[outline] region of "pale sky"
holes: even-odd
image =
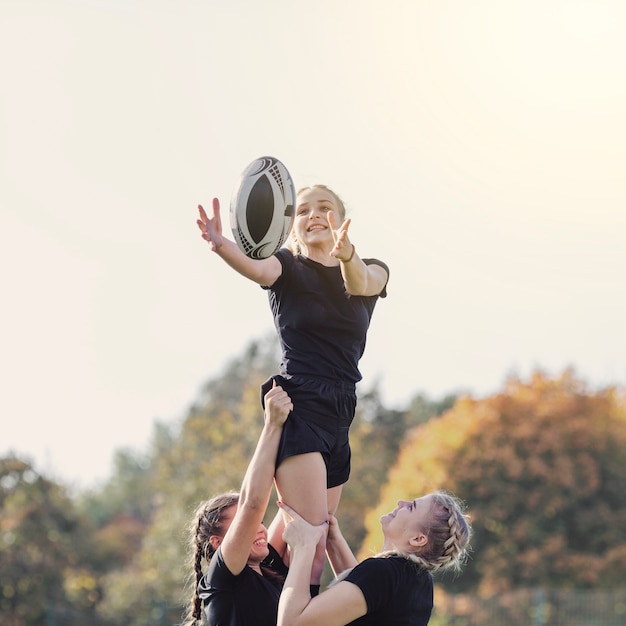
[[[155,419],[177,424],[204,384],[252,341],[273,330],[265,292],[229,270],[198,236],[195,205],[220,196],[227,231],[229,199],[240,172],[257,156],[274,155],[289,168],[297,187],[319,182],[332,186],[345,200],[352,220],[350,235],[361,256],[376,256],[390,265],[389,297],[377,304],[362,365],[364,389],[378,381],[386,404],[402,408],[416,392],[436,397],[460,389],[479,396],[497,392],[510,372],[525,376],[537,367],[554,374],[571,365],[591,386],[626,385],[626,4],[621,0],[273,0],[267,4],[247,0],[0,0],[0,259],[2,294],[0,334],[0,454],[17,451],[53,477],[80,488],[107,478],[116,448],[146,449]]]

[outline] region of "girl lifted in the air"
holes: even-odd
[[[322,184],[301,189],[297,194],[295,216],[287,248],[281,248],[270,258],[252,259],[245,255],[234,242],[223,235],[218,198],[213,200],[213,215],[209,217],[201,205],[197,222],[204,239],[215,253],[240,274],[262,286],[267,291],[282,351],[280,374],[272,377],[289,395],[293,403],[293,412],[284,427],[277,457],[275,479],[280,499],[287,503],[312,525],[324,523],[337,509],[343,485],[350,475],[350,449],[348,432],[356,410],[356,383],[362,378],[358,366],[365,347],[367,330],[378,298],[385,297],[389,273],[388,266],[376,259],[361,259],[348,235],[350,220],[345,218],[345,205],[332,190]],[[321,537],[312,565],[311,583],[314,594],[318,591],[325,562],[325,537]],[[261,399],[272,385],[271,378],[262,387]]]

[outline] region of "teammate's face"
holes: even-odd
[[[403,537],[412,538],[417,532],[421,533],[425,532],[429,525],[429,520],[432,503],[432,495],[428,495],[411,501],[399,500],[395,509],[389,513],[382,516],[380,520],[382,527],[386,534],[394,535],[397,538]]]
[[[267,529],[263,524],[259,524],[256,535],[250,550],[249,561],[257,563],[263,560],[269,555],[269,551],[267,543]],[[223,533],[218,544],[221,543],[233,520],[237,510],[237,505],[235,504],[223,510],[222,517],[222,525]]]
[[[249,562],[259,563],[269,555],[269,551],[267,539],[267,528],[262,524],[260,524],[250,551]]]

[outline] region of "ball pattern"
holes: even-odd
[[[231,201],[230,209],[231,227],[237,245],[248,257],[259,259],[266,258],[274,254],[285,242],[293,222],[295,198],[295,188],[291,177],[284,164],[274,157],[265,156],[254,160],[243,172],[235,188]]]

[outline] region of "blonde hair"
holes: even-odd
[[[328,192],[333,198],[336,204],[342,221],[346,218],[346,208],[344,203],[340,196],[326,185],[322,184],[314,184],[314,185],[303,187],[297,190],[296,198],[305,192],[312,190],[323,190]],[[292,229],[292,236],[287,239],[286,246],[294,255],[301,253],[298,242],[294,238]]]
[[[443,491],[437,491],[431,494],[432,498],[430,521],[428,528],[422,529],[428,538],[426,545],[417,552],[411,553],[403,553],[391,550],[376,554],[373,558],[386,558],[394,556],[401,556],[413,562],[420,568],[431,572],[451,569],[460,572],[468,557],[472,532],[469,516],[465,514],[465,507],[461,500]],[[345,579],[352,570],[351,568],[339,574],[332,582],[329,587]]]
[[[461,500],[443,491],[437,491],[432,494],[432,500],[430,524],[424,531],[429,540],[419,553],[406,554],[408,558],[429,571],[452,569],[459,572],[467,559],[472,530],[469,518],[464,511],[465,507]]]

